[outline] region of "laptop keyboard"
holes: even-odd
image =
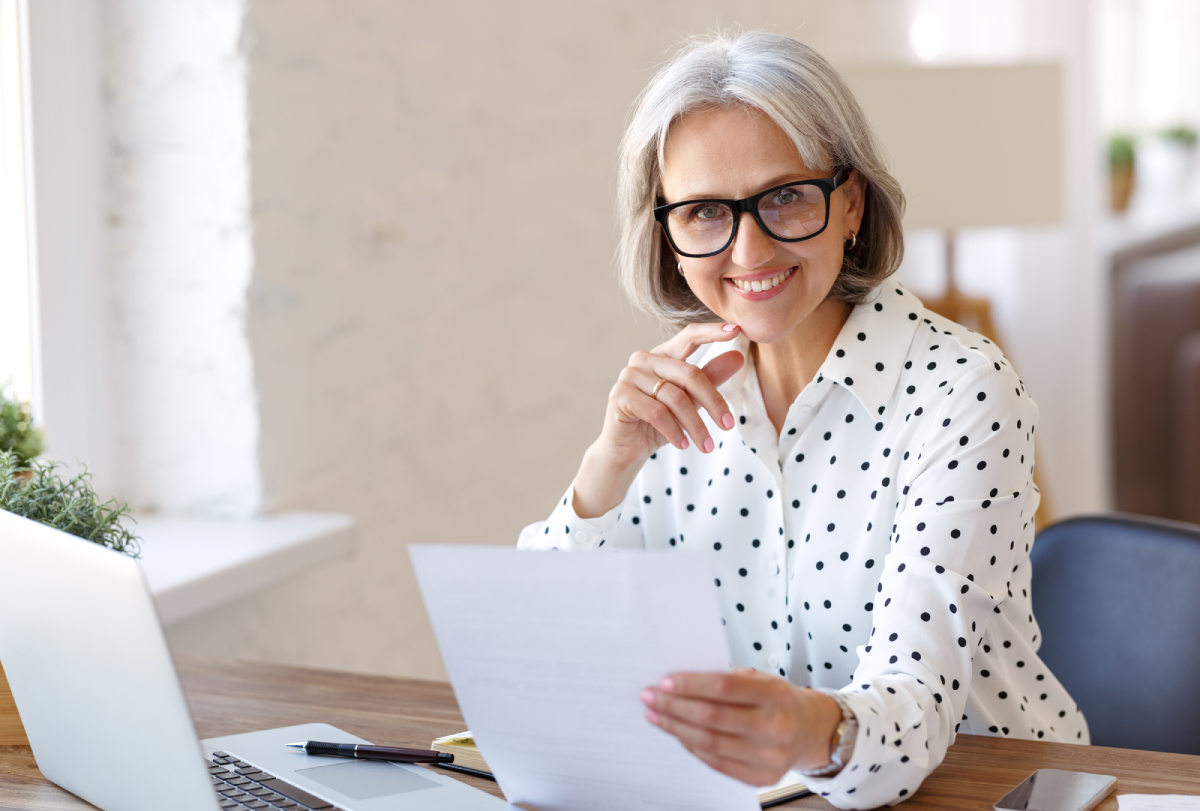
[[[287,811],[323,811],[337,807],[299,788],[260,770],[224,752],[214,752],[208,767],[214,789],[217,793],[221,810],[232,810],[273,811],[278,808]]]

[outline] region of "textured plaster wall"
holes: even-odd
[[[255,515],[261,504],[258,459],[258,416],[253,366],[246,331],[246,291],[253,265],[246,79],[241,41],[244,0],[103,0],[103,70],[108,149],[107,243],[113,378],[111,401],[113,448],[118,476],[116,490],[138,508],[220,517]]]
[[[434,678],[444,674],[404,549],[410,542],[513,543],[521,526],[544,515],[569,481],[583,451],[598,431],[608,390],[631,351],[658,343],[658,330],[619,299],[609,264],[614,247],[612,205],[615,150],[629,105],[662,54],[680,35],[726,21],[721,4],[568,4],[548,2],[474,3],[466,7],[373,0],[255,0],[249,7],[245,37],[250,68],[251,150],[255,270],[250,292],[250,330],[261,408],[264,497],[267,509],[308,508],[352,512],[359,522],[357,559],[172,629],[176,647]],[[793,30],[812,17],[799,4],[758,4],[741,22]],[[322,615],[293,607],[315,599]]]
[[[631,351],[659,342],[657,329],[620,300],[610,269],[615,151],[630,104],[668,48],[685,34],[733,23],[794,34],[840,62],[911,58],[906,31],[913,3],[876,0],[839,3],[781,2],[690,2],[577,4],[534,0],[456,5],[375,0],[250,0],[241,41],[249,72],[249,143],[254,268],[248,323],[259,401],[264,508],[350,512],[359,522],[357,558],[170,629],[179,650],[436,678],[445,677],[404,549],[423,542],[512,544],[521,526],[546,515],[599,429],[607,393]]]

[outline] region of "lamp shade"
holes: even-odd
[[[850,66],[841,69],[890,159],[892,170],[907,197],[905,228],[949,228],[1040,225],[1058,222],[1062,217],[1061,69],[1056,64],[1024,64],[1006,66],[934,67],[888,66]]]

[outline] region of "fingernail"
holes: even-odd
[[[667,692],[673,692],[676,686],[673,678],[669,676],[662,678],[660,685],[660,689]]]
[[[726,332],[731,332],[738,329],[738,325],[734,324],[726,324],[721,328]]]
[[[734,416],[730,413],[726,413],[721,417],[721,422],[724,428],[728,429],[732,429],[734,425]]]
[[[656,701],[655,693],[652,689],[646,688],[641,692],[640,697],[643,702],[648,706],[653,707]]]
[[[714,451],[715,446],[711,436],[704,441],[703,446],[705,453],[710,453]]]
[[[645,712],[645,716],[648,721],[653,724],[658,725],[660,718],[659,713],[651,709],[649,709]]]
[[[685,435],[680,444],[680,448],[685,451],[690,445],[689,441]]]

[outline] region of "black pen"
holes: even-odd
[[[309,741],[285,744],[289,748],[299,750],[311,755],[378,760],[405,763],[429,763],[444,764],[453,763],[455,755],[431,750],[398,748],[369,745]]]

